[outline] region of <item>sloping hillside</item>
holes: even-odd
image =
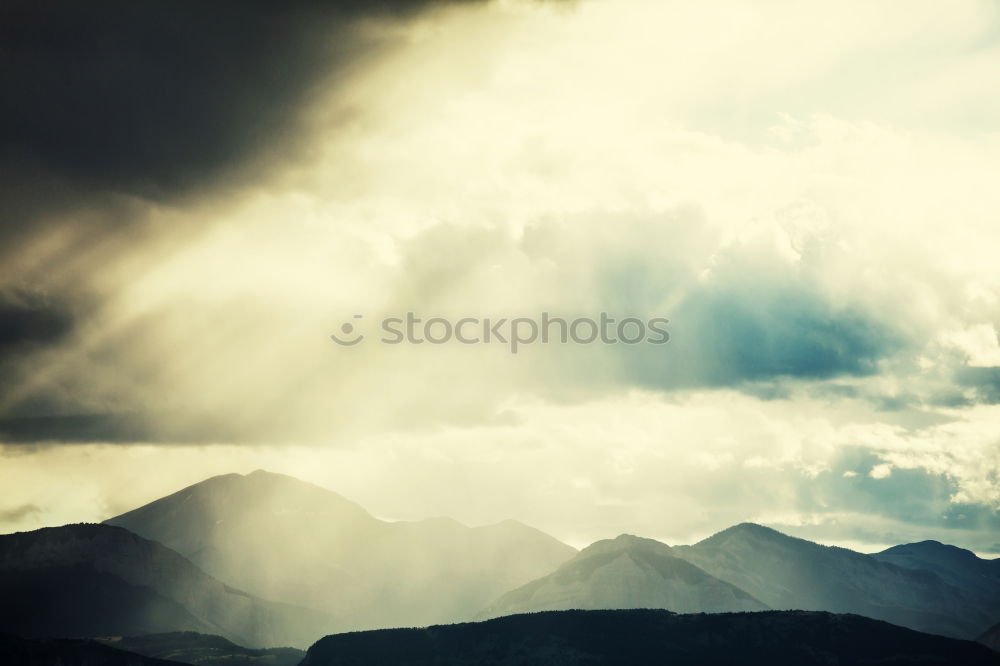
[[[393,629],[326,636],[310,648],[301,666],[355,666],[377,664],[455,666],[472,664],[494,666],[538,664],[555,665],[599,664],[608,665],[665,664],[672,666],[860,666],[983,666],[1000,664],[1000,655],[976,643],[920,633],[864,617],[814,612],[771,612],[707,615],[676,615],[664,610],[621,610],[613,611],[558,611],[502,617],[484,622],[413,629]]]
[[[714,576],[739,587],[774,609],[822,610],[841,613],[855,613],[924,631],[970,639],[980,634],[994,620],[973,599],[932,572],[902,568],[844,548],[830,547],[791,537],[766,527],[745,523],[725,530],[693,546],[673,547],[673,553],[695,564]]]
[[[180,666],[180,662],[161,660],[113,648],[90,640],[56,639],[33,640],[0,634],[0,664],[7,666]]]
[[[485,617],[546,610],[646,608],[661,608],[684,613],[764,610],[766,606],[739,588],[715,578],[694,565],[673,555],[669,547],[657,541],[622,534],[617,539],[600,541],[588,547],[553,573],[531,582],[504,595],[486,610]]]
[[[115,637],[96,639],[101,643],[122,650],[150,657],[200,666],[297,666],[305,655],[304,651],[292,648],[251,649],[237,645],[220,636],[206,635],[193,632],[171,632],[165,633],[123,637]]]
[[[0,625],[6,631],[29,636],[82,637],[187,630],[219,634],[247,646],[305,645],[338,626],[329,616],[307,609],[265,601],[224,585],[172,550],[115,526],[80,524],[0,536]]]

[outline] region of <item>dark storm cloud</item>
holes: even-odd
[[[301,105],[315,88],[340,67],[357,59],[368,45],[350,29],[359,16],[398,16],[432,4],[427,0],[364,2],[360,0],[276,2],[256,0],[126,2],[111,0],[83,3],[70,0],[12,1],[0,7],[0,84],[5,92],[0,101],[0,164],[3,232],[23,234],[50,214],[123,195],[163,200],[212,187],[220,180],[251,169],[263,157],[294,149]]]
[[[89,413],[73,414],[59,413],[63,405],[44,398],[39,401],[31,401],[19,405],[0,418],[0,441],[8,445],[31,446],[42,444],[83,444],[99,442],[108,444],[163,443],[182,445],[218,442],[271,443],[282,440],[279,434],[251,427],[238,427],[223,419],[192,415],[188,412],[165,411],[152,408],[146,411],[134,411],[119,413]]]
[[[71,335],[75,324],[74,314],[65,305],[53,302],[40,293],[23,289],[7,289],[0,291],[0,377],[4,378],[0,385],[0,401],[4,401],[12,391],[17,391],[24,381],[28,380],[35,356],[62,342]],[[0,439],[4,438],[5,433],[2,422],[12,408],[15,413],[24,408],[33,409],[38,405],[23,404],[19,405],[5,405],[0,411]],[[56,396],[48,395],[42,398],[42,402],[51,403]]]
[[[116,444],[143,442],[170,441],[176,443],[188,443],[210,441],[211,434],[207,432],[183,432],[178,429],[165,429],[153,427],[148,419],[139,414],[90,414],[15,416],[0,418],[0,440],[8,444],[60,443],[65,444],[98,442]]]
[[[0,364],[6,354],[22,352],[26,347],[39,344],[51,344],[64,338],[73,329],[73,316],[66,308],[52,303],[42,295],[25,290],[10,289],[0,292]]]
[[[698,347],[705,361],[702,380],[709,385],[726,385],[743,381],[756,381],[779,377],[825,379],[841,375],[866,375],[875,372],[878,361],[896,350],[897,341],[886,325],[859,309],[836,307],[821,295],[804,285],[758,286],[751,282],[694,294],[677,311],[678,335],[684,342],[683,331],[690,328],[690,342]]]
[[[765,399],[776,399],[788,396],[783,380],[826,380],[843,376],[866,376],[878,373],[878,363],[902,350],[907,342],[891,324],[862,306],[837,305],[806,279],[778,280],[749,271],[737,277],[694,287],[669,314],[671,339],[666,346],[623,350],[638,381],[648,386],[669,388],[736,387]]]
[[[604,224],[613,229],[597,248],[590,248],[592,292],[597,308],[620,316],[669,317],[670,343],[663,345],[616,346],[613,350],[624,369],[623,380],[656,389],[737,388],[767,400],[788,397],[788,380],[822,381],[845,376],[867,376],[879,373],[879,364],[913,343],[901,329],[894,313],[866,302],[865,294],[832,295],[823,276],[843,259],[837,246],[819,244],[792,262],[767,241],[758,239],[725,245],[717,235],[713,235],[699,210],[682,208],[657,218],[608,217]],[[528,249],[542,260],[562,261],[559,246],[572,240],[547,241],[542,229],[529,238],[536,244]],[[578,274],[566,277],[578,281]]]
[[[153,206],[183,204],[188,198],[225,193],[232,186],[248,183],[307,148],[302,110],[388,38],[359,28],[364,20],[403,20],[435,5],[459,4],[462,0],[312,0],[130,1],[12,0],[0,4],[0,209],[0,437],[16,444],[40,441],[203,441],[225,436],[253,440],[252,434],[231,432],[210,418],[167,418],[159,406],[135,398],[147,381],[141,363],[127,368],[126,341],[110,337],[101,346],[54,356],[77,331],[86,328],[104,304],[88,283],[94,265],[153,243],[159,230],[143,224]],[[50,231],[64,242],[49,244]],[[332,109],[330,114],[349,114],[349,109]]]
[[[112,443],[148,441],[150,432],[141,426],[141,421],[120,415],[96,414],[86,415],[42,416],[17,416],[0,419],[0,439],[9,444],[32,444],[42,442],[81,443],[98,441]]]
[[[620,321],[627,317],[669,319],[670,342],[662,345],[638,344],[607,347],[549,346],[535,355],[547,374],[580,387],[605,388],[611,383],[666,390],[732,388],[768,401],[789,398],[797,381],[824,382],[841,377],[866,377],[880,373],[880,364],[920,345],[919,334],[904,329],[898,312],[866,302],[865,294],[831,295],[826,285],[824,261],[838,262],[837,248],[826,247],[793,263],[767,242],[723,245],[696,208],[682,207],[659,215],[601,214],[598,221],[585,214],[567,224],[539,220],[517,242],[514,258],[505,253],[503,234],[440,226],[418,238],[408,256],[404,296],[414,302],[431,300],[438,291],[446,295],[482,265],[504,265],[523,272],[522,258],[527,257],[549,284],[560,285],[537,307],[567,319],[606,312]],[[899,410],[913,405],[912,396],[862,396],[857,388],[828,382],[831,396],[872,400],[880,410]],[[611,359],[593,362],[604,351]]]

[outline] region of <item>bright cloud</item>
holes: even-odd
[[[770,521],[817,537],[883,543],[919,531],[956,534],[983,551],[993,548],[1000,506],[1000,442],[994,428],[1000,396],[1000,234],[995,233],[1000,175],[1000,89],[981,85],[1000,64],[993,3],[873,3],[819,6],[788,3],[698,5],[632,0],[559,6],[513,2],[434,10],[409,20],[363,24],[386,47],[331,83],[305,111],[310,150],[251,185],[170,206],[135,205],[152,230],[127,251],[110,243],[80,255],[63,280],[82,280],[96,304],[73,334],[17,365],[23,380],[0,400],[9,414],[54,404],[57,412],[113,415],[88,441],[114,439],[134,446],[7,450],[5,487],[24,493],[0,511],[13,524],[99,517],[151,493],[124,482],[137,464],[166,464],[169,481],[196,482],[186,462],[197,453],[199,473],[266,466],[322,482],[390,517],[450,514],[475,524],[515,516],[577,542],[626,530],[682,541],[741,520]],[[670,317],[672,340],[666,347],[534,346],[517,356],[483,346],[337,348],[325,337],[358,313],[365,324],[406,311],[445,316],[597,315]],[[113,470],[71,492],[29,490],[75,466]],[[71,238],[64,229],[38,240],[39,256]],[[159,448],[149,442],[218,444],[217,448]]]

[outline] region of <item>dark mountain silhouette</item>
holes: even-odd
[[[987,646],[996,652],[1000,652],[1000,621],[977,638],[977,642]]]
[[[68,639],[50,639],[34,640],[0,634],[0,664],[7,666],[179,666],[179,662],[156,659],[117,649],[90,640]]]
[[[316,611],[265,601],[224,585],[172,550],[115,526],[80,524],[0,536],[0,629],[27,637],[86,637],[188,630],[220,634],[239,643],[256,647],[276,645],[305,645],[337,625],[330,618]]]
[[[199,666],[297,666],[305,655],[304,651],[292,648],[251,649],[236,645],[220,636],[206,635],[193,632],[172,632],[167,633],[128,637],[117,637],[96,639],[101,643],[122,650],[150,657]]]
[[[920,542],[895,546],[873,555],[877,560],[905,568],[931,571],[950,584],[961,589],[968,595],[976,599],[976,603],[994,620],[1000,619],[1000,559],[988,560],[980,558],[972,552],[952,545],[943,544],[937,541],[928,540]]]
[[[233,474],[211,478],[108,521],[166,545],[191,559],[208,573],[259,596],[329,611],[344,617],[348,628],[419,625],[469,619],[503,592],[549,572],[575,554],[576,550],[537,530],[512,521],[472,529],[452,520],[441,518],[412,522],[388,522],[376,519],[358,505],[329,490],[282,475],[259,471],[246,475]]]
[[[544,610],[662,608],[683,613],[764,610],[766,606],[739,588],[719,580],[696,566],[673,555],[670,547],[658,541],[622,534],[615,539],[599,541],[586,548],[551,574],[535,580],[502,596],[483,613],[483,618]]]
[[[855,613],[928,632],[970,639],[980,634],[995,618],[962,591],[930,571],[904,568],[843,548],[824,546],[792,537],[759,525],[745,523],[727,529],[693,546],[676,546],[671,551],[720,579],[732,583],[775,609],[823,610],[840,613]]]
[[[393,629],[333,635],[320,640],[310,648],[301,666],[335,666],[387,664],[418,666],[547,664],[560,665],[593,664],[611,665],[666,664],[673,666],[786,666],[869,666],[971,666],[1000,664],[1000,655],[972,642],[925,634],[864,617],[816,612],[766,612],[707,615],[678,615],[662,610],[621,610],[613,611],[556,611],[509,616],[483,622],[414,629]]]

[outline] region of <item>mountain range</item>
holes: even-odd
[[[97,525],[70,525],[0,536],[0,631],[31,638],[102,638],[112,647],[129,647],[152,658],[244,661],[263,664],[291,664],[295,651],[261,652],[275,646],[307,647],[320,636],[355,630],[459,622],[539,611],[654,608],[686,613],[724,613],[795,609],[859,615],[926,632],[995,645],[1000,608],[1000,563],[936,541],[905,544],[872,555],[817,544],[750,523],[736,525],[688,547],[627,535],[596,542],[579,552],[545,533],[513,521],[471,528],[444,517],[412,522],[384,522],[339,494],[287,476],[260,471],[213,477]]]
[[[260,471],[245,475],[233,474],[211,478],[107,521],[162,544],[187,557],[205,571],[257,596],[317,609],[337,616],[341,629],[423,625],[470,619],[500,594],[553,570],[576,553],[575,549],[542,532],[511,520],[473,529],[445,517],[413,522],[389,522],[376,519],[360,506],[331,491],[287,476]]]
[[[750,523],[745,523],[724,530],[692,546],[674,546],[672,552],[718,578],[735,585],[774,609],[822,610],[839,613],[854,613],[923,631],[964,638],[974,638],[997,620],[990,606],[973,590],[950,582],[932,570],[900,566],[876,557],[841,548],[826,546],[788,536],[770,528]]]
[[[982,559],[968,551],[934,542],[900,545],[873,556],[798,539],[760,525],[745,523],[730,528],[694,545],[669,547],[659,542],[628,535],[597,542],[554,571],[501,596],[481,614],[480,618],[547,610],[635,608],[662,608],[680,612],[717,612],[771,609],[821,610],[862,615],[924,631],[962,638],[978,637],[1000,617],[1000,561]]]

